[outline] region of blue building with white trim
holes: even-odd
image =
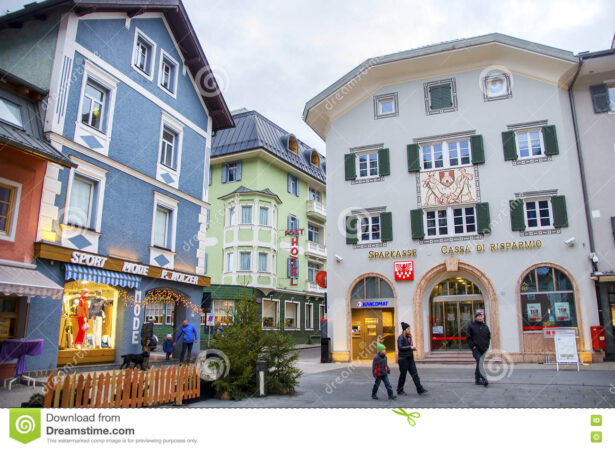
[[[83,2],[48,0],[0,17],[0,51],[7,57],[0,61],[0,70],[10,71],[48,93],[42,114],[45,134],[53,146],[76,164],[76,168],[52,167],[45,177],[35,252],[37,269],[64,288],[63,301],[32,296],[28,313],[26,338],[44,338],[44,354],[27,359],[28,370],[48,370],[67,364],[118,362],[121,354],[141,352],[140,329],[146,320],[176,328],[184,318],[198,326],[203,288],[209,285],[205,247],[209,161],[212,132],[234,126],[233,120],[183,6],[180,0],[145,2],[141,5],[100,0]],[[24,49],[14,43],[38,42],[47,52],[32,59],[18,57]]]

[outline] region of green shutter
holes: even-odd
[[[479,234],[487,234],[491,232],[490,214],[489,207],[489,203],[477,203],[476,206],[477,228]]]
[[[472,135],[470,138],[472,158],[472,164],[485,164],[485,155],[484,150],[483,139],[482,135]]]
[[[446,84],[442,84],[429,87],[430,103],[430,110],[437,110],[452,107],[453,103],[452,102],[451,84],[447,82]]]
[[[386,176],[390,175],[390,166],[389,153],[389,149],[385,148],[378,150],[378,154],[379,176]]]
[[[552,204],[553,216],[553,223],[554,227],[558,228],[563,227],[568,227],[567,209],[566,206],[565,196],[553,196],[551,199]]]
[[[609,97],[608,86],[605,84],[596,85],[590,86],[590,92],[592,99],[593,106],[596,113],[607,112],[610,110],[610,99]]]
[[[517,152],[516,148],[515,135],[514,131],[507,131],[502,133],[502,138],[504,154],[504,159],[508,161],[509,160],[517,160],[518,158]]]
[[[356,179],[356,161],[355,163],[356,155],[353,153],[349,154],[345,154],[345,179],[348,180],[352,180]]]
[[[555,127],[554,125],[551,125],[542,127],[543,138],[545,146],[545,155],[555,155],[559,154],[559,151],[557,139]]]
[[[420,153],[418,144],[408,144],[407,147],[408,171],[411,172],[419,172],[421,168],[420,159]]]
[[[393,241],[392,218],[392,212],[384,212],[380,214],[381,238],[382,242],[388,241]]]
[[[358,220],[357,216],[346,216],[346,244],[358,244],[358,239],[357,235],[358,231]]]
[[[423,209],[416,209],[410,211],[410,212],[412,239],[423,239],[425,235],[424,231],[423,216]]]
[[[525,231],[526,227],[525,225],[524,210],[524,202],[520,199],[509,201],[510,208],[510,212],[511,224],[512,231]]]

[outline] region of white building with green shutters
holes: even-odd
[[[373,343],[381,338],[393,358],[401,321],[411,324],[418,359],[436,361],[472,360],[464,332],[478,309],[484,309],[492,337],[490,349],[516,361],[542,361],[554,352],[554,341],[547,331],[553,327],[574,329],[579,349],[585,357],[600,360],[603,353],[591,351],[590,326],[599,324],[595,291],[590,275],[592,271],[578,157],[567,90],[579,60],[570,52],[495,33],[369,59],[306,103],[304,119],[326,142],[328,161],[327,243],[329,268],[328,311],[334,361],[372,358]]]

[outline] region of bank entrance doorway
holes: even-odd
[[[376,353],[377,343],[381,342],[386,346],[388,361],[394,361],[396,349],[394,296],[391,286],[384,280],[377,277],[369,277],[359,281],[353,288],[351,296],[351,303],[352,317],[351,322],[352,360],[372,360]]]
[[[466,342],[466,331],[469,324],[473,321],[476,310],[481,309],[485,311],[483,296],[478,287],[470,281],[459,277],[444,281],[435,287],[430,297],[431,350],[432,351],[470,351]],[[485,312],[485,320],[487,315]]]

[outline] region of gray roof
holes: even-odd
[[[20,129],[0,121],[0,143],[7,144],[33,154],[67,167],[72,167],[76,166],[70,159],[54,148],[46,141],[40,138],[35,137]]]
[[[286,147],[286,142],[291,134],[256,111],[248,111],[234,115],[235,128],[217,131],[213,138],[211,156],[216,157],[250,150],[259,148],[263,148],[281,160],[295,167],[310,176],[324,183],[326,182],[326,171],[325,157],[319,153],[320,163],[320,168],[311,164],[311,153],[315,150],[296,138],[298,146],[298,154],[288,151]]]
[[[218,199],[223,199],[230,196],[237,194],[259,194],[272,197],[276,199],[278,203],[282,203],[282,202],[277,194],[273,193],[270,189],[266,188],[263,190],[253,190],[246,187],[242,185],[232,192],[222,196]]]
[[[498,43],[560,59],[577,63],[578,59],[572,52],[536,43],[499,33],[493,33],[485,35],[443,42],[400,52],[368,59],[353,69],[307,102],[303,112],[303,118],[306,119],[309,110],[345,85],[358,75],[372,67],[418,57],[492,43]]]

